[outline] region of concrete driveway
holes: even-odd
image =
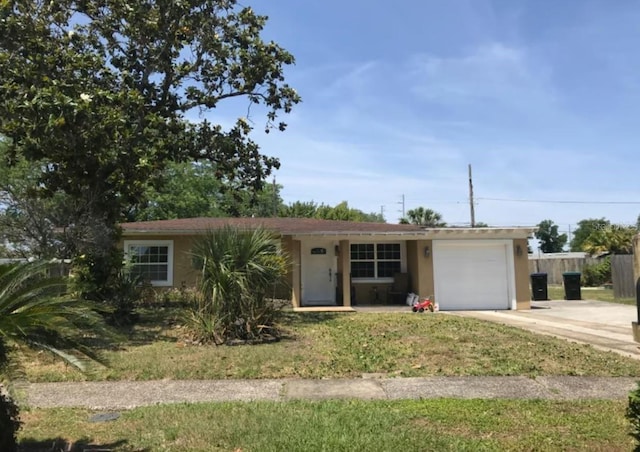
[[[634,342],[630,323],[637,320],[637,311],[635,306],[588,300],[563,300],[559,301],[532,302],[532,309],[524,311],[465,311],[451,312],[451,314],[481,319],[519,327],[541,334],[545,334],[569,340],[575,342],[589,344],[601,350],[611,351],[640,360],[640,343]]]

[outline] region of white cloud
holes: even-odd
[[[486,107],[496,107],[496,103],[505,106],[522,108],[532,108],[532,102],[536,104],[555,102],[556,96],[550,82],[550,69],[538,61],[534,61],[524,48],[511,47],[501,43],[495,42],[475,48],[471,53],[457,57],[440,57],[427,54],[414,57],[410,64],[409,74],[414,92],[426,101],[448,104],[469,104],[475,102],[494,102]]]
[[[342,67],[335,67],[338,73],[332,70],[333,74],[326,74],[324,84],[320,86],[317,92],[320,96],[330,97],[343,96],[347,96],[352,98],[361,95],[366,94],[366,87],[371,79],[375,74],[375,70],[378,65],[376,61],[368,61],[366,62],[346,65]]]

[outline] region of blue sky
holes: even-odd
[[[293,53],[298,61],[288,71],[288,81],[304,99],[286,119],[290,127],[283,133],[262,134],[262,118],[256,116],[255,138],[265,154],[280,157],[282,168],[275,174],[286,203],[298,200],[332,204],[347,200],[351,206],[371,213],[383,210],[387,221],[396,223],[401,215],[401,200],[404,193],[406,210],[422,205],[440,211],[447,222],[458,224],[469,223],[467,164],[473,165],[476,220],[497,226],[531,226],[548,217],[567,230],[583,218],[607,216],[613,223],[632,224],[640,212],[638,166],[640,103],[640,2],[629,0],[399,0],[393,3],[356,0],[279,0],[251,4],[255,11],[270,17],[264,37],[273,39]],[[585,204],[499,201],[494,199],[581,201]],[[613,201],[639,204],[590,204]]]

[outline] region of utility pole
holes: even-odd
[[[383,221],[384,219],[384,205],[381,205],[380,212],[380,214]]]
[[[402,194],[402,201],[398,202],[398,203],[402,205],[402,209],[401,212],[402,214],[402,218],[405,218],[405,196],[406,195]]]
[[[474,203],[473,192],[472,173],[471,164],[468,165],[469,187],[470,212],[471,227],[475,227],[475,218]]]

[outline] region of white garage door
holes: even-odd
[[[515,288],[513,267],[512,246],[511,241],[495,240],[434,240],[432,253],[434,269],[435,300],[439,303],[440,310],[489,310],[510,309]]]

